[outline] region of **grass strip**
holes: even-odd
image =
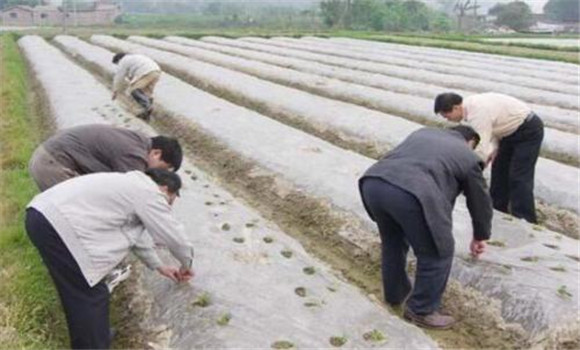
[[[14,36],[7,34],[0,36],[0,115],[0,197],[0,273],[2,282],[0,284],[0,349],[33,348],[54,349],[66,347],[67,339],[64,318],[57,295],[47,271],[34,247],[29,240],[25,232],[23,222],[25,205],[32,199],[36,192],[36,187],[28,174],[27,163],[36,145],[42,138],[42,127],[35,111],[34,98],[29,94],[30,84],[25,63],[18,49]]]

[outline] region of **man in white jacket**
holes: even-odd
[[[66,316],[72,349],[107,349],[110,345],[109,310],[109,291],[103,280],[131,250],[150,268],[176,282],[186,282],[193,277],[192,262],[194,249],[186,236],[182,226],[172,215],[171,206],[179,192],[181,181],[177,174],[161,169],[151,169],[144,172],[136,171],[125,173],[98,173],[75,178],[61,183],[36,196],[27,207],[26,218],[26,229],[31,240],[39,252],[55,284]],[[165,245],[181,265],[179,268],[163,264],[152,247],[152,238]]]
[[[161,70],[158,64],[149,57],[137,54],[117,53],[113,58],[113,63],[119,66],[116,72],[113,83],[113,94],[112,99],[115,100],[119,93],[126,90],[127,85],[134,100],[143,108],[143,112],[136,116],[148,121],[152,112],[153,98],[153,91],[161,76]]]

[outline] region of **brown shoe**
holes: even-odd
[[[451,316],[443,315],[437,311],[427,315],[418,315],[414,313],[407,308],[404,313],[404,318],[409,321],[421,327],[425,328],[434,329],[438,329],[442,330],[451,328],[457,321]]]

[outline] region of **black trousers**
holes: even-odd
[[[537,223],[534,196],[534,183],[535,169],[544,135],[544,124],[538,116],[534,115],[531,119],[525,122],[512,134],[504,138],[500,142],[497,155],[493,163],[490,190],[494,208],[505,213],[509,213],[518,218],[522,218],[531,223]]]
[[[382,276],[385,301],[393,305],[401,304],[412,289],[411,295],[407,302],[407,307],[416,314],[423,315],[429,314],[439,309],[442,295],[446,287],[453,260],[453,254],[446,256],[439,255],[430,231],[425,220],[423,210],[418,200],[411,194],[381,179],[369,178],[362,183],[362,195],[368,209],[377,222],[380,233],[382,248]],[[415,284],[412,288],[406,271],[409,246],[413,247],[413,251],[417,258]]]
[[[66,317],[72,349],[108,349],[110,345],[109,310],[109,292],[103,281],[91,288],[86,281],[77,263],[53,227],[41,213],[31,207],[26,213],[26,229],[31,240],[36,247],[49,271],[58,292]]]

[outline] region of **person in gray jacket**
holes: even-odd
[[[452,232],[452,213],[456,198],[462,191],[465,195],[473,226],[473,239],[469,248],[474,256],[482,254],[491,235],[492,205],[482,173],[483,165],[473,150],[479,141],[479,135],[469,126],[459,126],[449,129],[423,128],[413,133],[402,143],[366,171],[358,183],[363,203],[369,215],[378,225],[382,246],[382,275],[385,301],[392,305],[402,305],[408,297],[404,314],[405,318],[423,327],[443,329],[451,327],[455,322],[455,318],[439,313],[441,298],[446,286],[452,264],[454,252],[454,240]],[[413,249],[417,262],[414,288],[409,280],[406,270],[406,258],[410,245]]]
[[[41,192],[65,180],[82,175],[100,172],[125,172],[135,170],[144,171],[149,168],[158,168],[176,171],[180,168],[183,158],[182,150],[179,142],[175,139],[164,136],[149,137],[139,132],[104,124],[89,124],[66,129],[54,135],[36,149],[29,163],[29,171]]]
[[[55,284],[66,316],[72,349],[107,349],[110,345],[109,310],[109,292],[103,278],[132,251],[151,269],[176,282],[185,282],[193,277],[192,263],[193,248],[186,235],[183,227],[172,215],[171,206],[179,192],[181,181],[177,174],[161,169],[151,169],[146,172],[134,171],[126,173],[99,173],[79,177],[63,182],[36,196],[27,206],[25,224],[28,235],[40,254]],[[180,268],[164,265],[152,247],[152,238],[165,245],[180,264]]]

